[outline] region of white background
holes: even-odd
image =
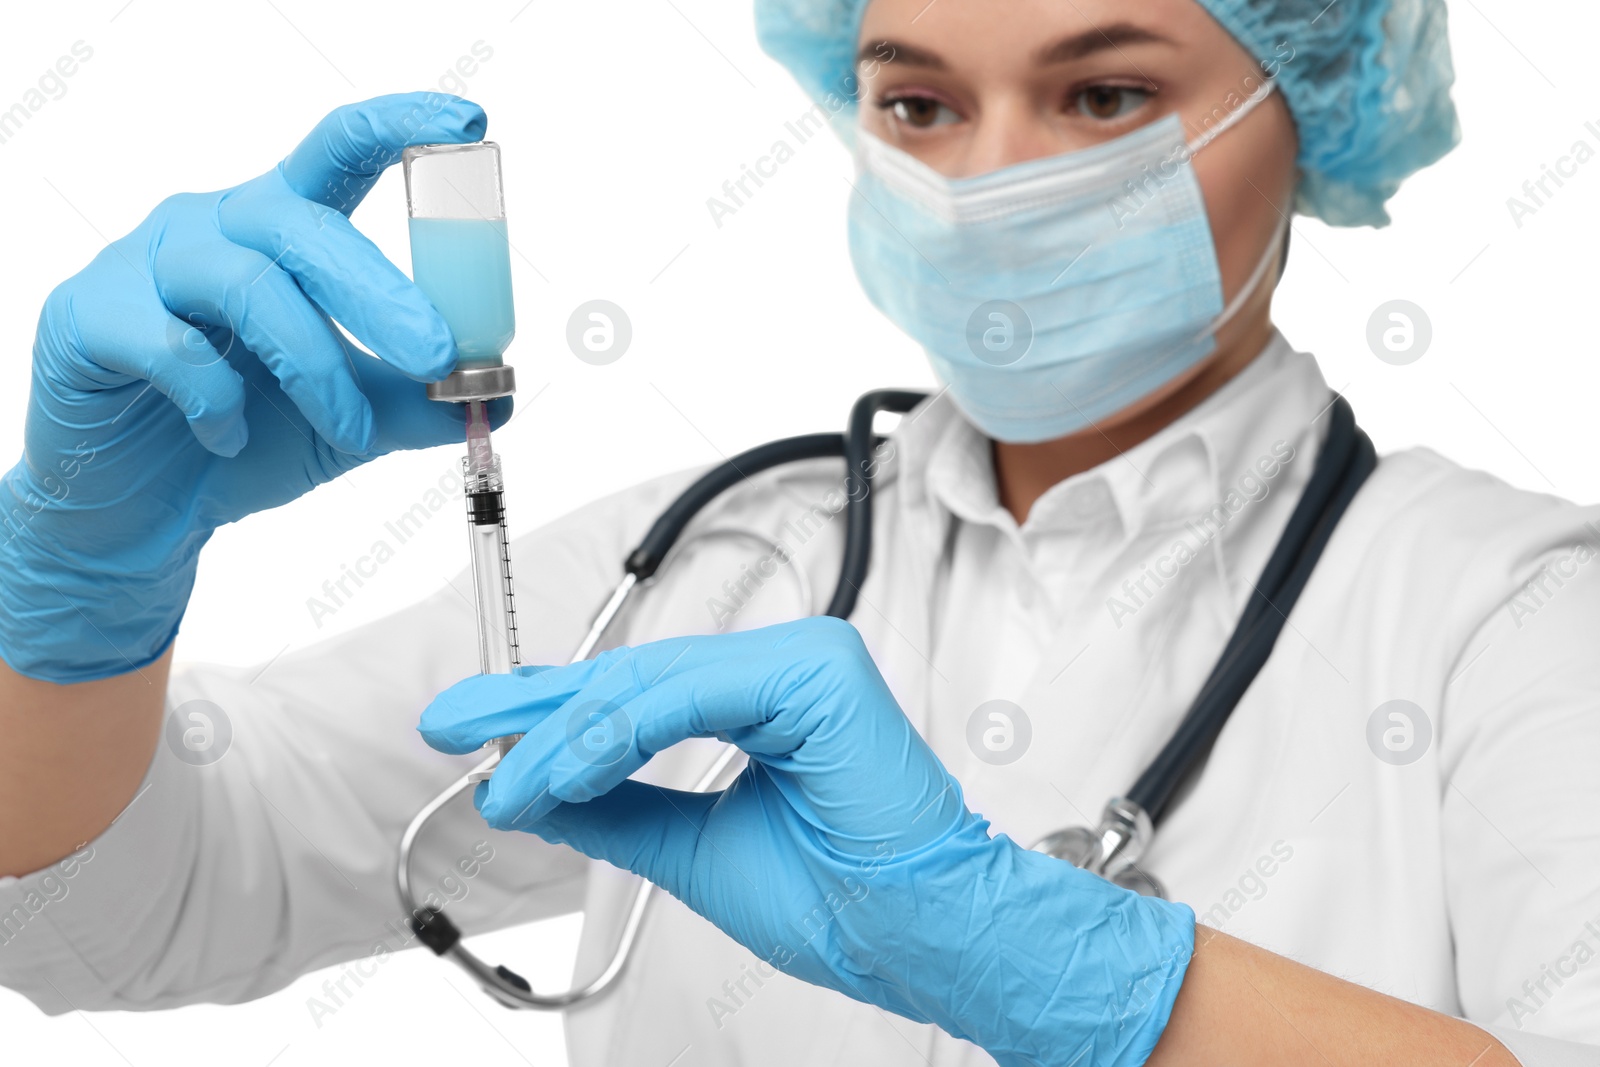
[[[723,0],[615,0],[605,3],[396,3],[99,1],[10,7],[0,43],[0,111],[15,103],[78,40],[94,54],[0,151],[0,202],[10,206],[0,268],[0,438],[20,453],[34,321],[45,294],[172,192],[229,187],[272,166],[331,107],[381,93],[433,87],[479,40],[494,52],[465,83],[504,149],[518,317],[519,416],[496,438],[511,479],[514,534],[658,472],[708,462],[774,436],[839,427],[852,397],[871,386],[931,384],[921,354],[865,304],[851,273],[843,236],[849,159],[831,135],[816,136],[719,230],[705,201],[768,149],[810,102],[755,46],[748,4]],[[1600,158],[1589,163],[1519,229],[1506,200],[1581,139],[1600,151],[1599,9],[1574,1],[1463,0],[1450,5],[1464,143],[1440,165],[1413,179],[1392,203],[1393,227],[1338,232],[1300,219],[1275,315],[1292,344],[1318,354],[1327,380],[1345,392],[1381,452],[1422,444],[1515,484],[1589,503],[1599,499],[1594,241],[1600,216]],[[45,1019],[22,999],[0,990],[0,1057],[11,1063],[317,1065],[359,1058],[416,1062],[466,1056],[481,1064],[563,1063],[558,1018],[502,1011],[431,957],[413,952],[390,961],[337,1016],[314,1023],[305,1005],[327,973],[248,1006]],[[207,550],[177,653],[182,658],[253,664],[386,613],[424,595],[465,564],[460,525],[446,512],[319,627],[306,604],[458,459],[458,446],[380,460],[290,506],[220,531]],[[631,315],[635,342],[620,362],[598,368],[576,360],[564,342],[566,320],[577,304],[601,296]],[[546,989],[565,983],[578,924],[570,918],[499,936],[490,950]],[[1380,304],[1399,297],[1420,304],[1433,322],[1432,348],[1409,367],[1381,363],[1366,345],[1367,319]],[[353,217],[398,264],[408,265],[401,178],[390,173]]]

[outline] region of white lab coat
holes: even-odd
[[[1207,923],[1332,973],[1495,1029],[1529,1067],[1600,1062],[1600,862],[1600,561],[1600,510],[1520,491],[1419,448],[1386,457],[1347,513],[1269,660],[1156,841],[1145,865]],[[986,444],[943,398],[907,418],[880,475],[873,566],[853,619],[903,706],[996,829],[1023,843],[1097,815],[1161,747],[1215,660],[1311,469],[1331,396],[1313,361],[1276,338],[1259,360],[1202,405],[1122,457],[1053,487],[1020,530],[996,504]],[[412,728],[431,695],[477,669],[471,617],[461,582],[396,615],[251,671],[187,665],[173,674],[170,702],[212,701],[233,726],[231,750],[213,766],[189,767],[160,745],[139,798],[75,865],[0,883],[0,980],[52,1013],[77,1008],[146,1009],[262,996],[308,970],[404,943],[391,877],[398,836],[413,813],[469,762],[429,751]],[[935,1031],[757,967],[755,957],[674,900],[657,892],[630,969],[613,993],[568,1015],[568,1044],[574,1064],[981,1065],[985,1054]],[[613,630],[607,644],[767,624],[822,605],[834,584],[842,534],[838,461],[816,461],[765,474],[725,496],[690,529],[722,533],[693,539]],[[469,933],[584,908],[578,975],[594,974],[608,957],[633,881],[531,837],[487,831],[464,799],[434,821],[412,870]],[[695,472],[684,472],[599,501],[513,545],[525,662],[564,662],[619,575],[625,553]],[[974,709],[998,698],[1024,710],[1032,735],[1021,758],[997,765],[969,740]],[[716,744],[696,741],[660,755],[641,776],[685,787],[716,757]],[[1371,718],[1397,698],[1423,710],[1408,736],[1421,757],[1400,765],[1378,757],[1406,741],[1405,720]],[[775,540],[795,562],[771,565]]]

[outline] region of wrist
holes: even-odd
[[[1189,906],[1136,894],[1051,857],[1025,849],[1002,835],[991,840],[983,879],[994,889],[991,938],[997,952],[996,967],[1013,972],[1022,992],[1000,1000],[1004,1012],[989,1045],[977,1039],[1003,1066],[1074,1064],[1080,1067],[1137,1067],[1147,1061],[1165,1028],[1194,950],[1195,918]],[[980,1035],[986,1021],[976,1020]]]
[[[13,670],[27,677],[64,684],[102,679],[140,669],[160,658],[172,643],[193,586],[199,552],[210,533],[196,533],[172,547],[141,543],[131,526],[72,498],[69,490],[52,495],[31,476],[24,460],[0,479],[0,655]]]

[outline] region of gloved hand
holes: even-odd
[[[1053,858],[1024,850],[965,808],[960,788],[904,717],[853,627],[833,618],[814,618],[744,633],[676,639],[609,651],[579,665],[471,678],[445,691],[426,709],[419,728],[430,745],[450,753],[472,753],[491,737],[526,732],[475,796],[490,826],[528,831],[649,878],[778,969],[975,1042],[1003,1064],[1142,1065],[1164,1028],[1193,948],[1194,915],[1186,906],[1143,898]],[[687,738],[711,736],[733,743],[749,755],[748,767],[721,793],[693,794],[626,781],[651,755]]]
[[[36,334],[24,458],[0,483],[0,655],[23,675],[70,683],[123,673],[159,658],[175,634],[192,587],[199,550],[218,526],[279,505],[383,453],[462,439],[464,414],[454,405],[427,400],[422,382],[450,373],[457,357],[449,327],[425,296],[346,218],[407,144],[472,141],[483,136],[487,118],[476,104],[435,92],[380,97],[334,111],[274,170],[227,191],[172,196],[47,298]],[[381,360],[350,346],[329,319],[337,320]],[[504,422],[510,407],[498,404],[492,418]]]

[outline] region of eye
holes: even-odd
[[[920,96],[902,96],[883,100],[879,106],[890,113],[895,120],[916,129],[927,129],[960,121],[960,116],[951,108],[930,97]]]
[[[1094,85],[1081,90],[1073,94],[1072,102],[1079,114],[1097,121],[1111,121],[1125,117],[1143,105],[1154,94],[1150,90],[1126,86]]]

